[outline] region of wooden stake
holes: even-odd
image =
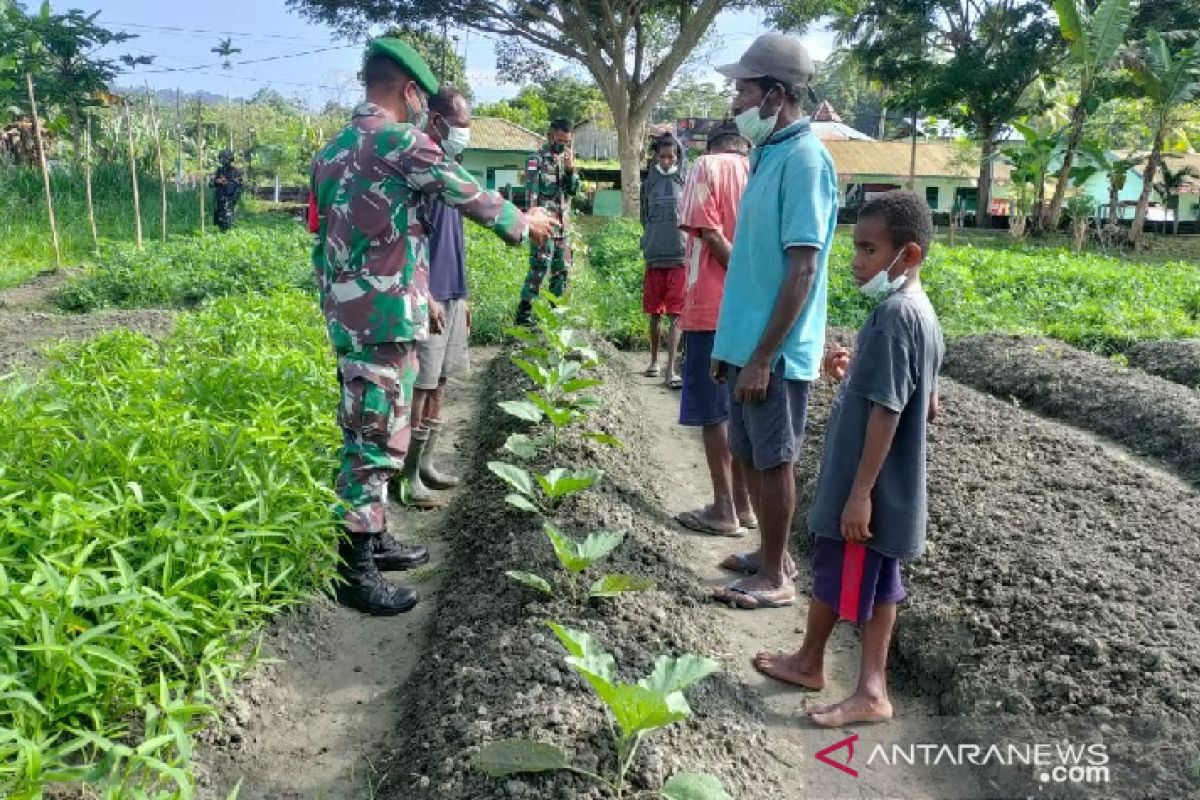
[[[92,178],[92,117],[89,111],[87,115],[87,122],[85,132],[85,159],[84,163],[85,181],[85,188],[88,216],[95,251],[99,251],[98,238],[98,233],[94,209]]]
[[[136,246],[139,251],[143,248],[143,241],[142,226],[140,214],[140,199],[137,174],[133,132],[133,124],[129,101],[127,98],[124,102],[124,108],[127,128],[128,151],[132,181],[132,192],[135,218]]]
[[[200,233],[205,234],[206,226],[205,199],[207,190],[205,173],[204,148],[203,102],[198,100],[197,124],[198,128],[198,166],[201,176],[199,187]]]
[[[34,126],[35,137],[39,160],[42,172],[46,202],[55,258],[55,265],[56,269],[62,268],[62,262],[60,244],[54,208],[50,179],[50,175],[41,129],[40,119],[38,114],[32,73],[26,73],[27,86]]]
[[[156,148],[157,162],[160,180],[161,201],[162,205],[161,214],[161,240],[166,243],[168,236],[168,203],[165,168],[162,149],[157,115],[155,107],[156,103],[154,96],[150,94],[150,88],[147,81],[146,86],[149,108],[149,115]]]

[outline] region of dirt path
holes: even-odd
[[[389,511],[396,529],[404,531],[405,539],[424,543],[431,551],[431,565],[406,573],[391,573],[392,579],[417,588],[422,600],[414,611],[399,617],[372,618],[321,599],[272,625],[264,643],[264,656],[278,661],[262,665],[244,684],[223,730],[213,731],[209,745],[199,750],[200,774],[204,787],[199,797],[223,800],[241,780],[240,800],[336,800],[374,797],[377,787],[389,777],[375,756],[384,751],[402,713],[402,689],[426,644],[429,621],[436,609],[442,581],[443,542],[438,535],[446,511],[414,512],[393,505]],[[475,379],[452,381],[444,414],[447,424],[440,451],[448,472],[459,473],[469,457],[460,450],[470,439],[469,425],[477,415]],[[475,374],[481,374],[495,351],[472,350]]]
[[[42,362],[41,350],[49,343],[62,339],[81,340],[110,329],[125,327],[154,337],[170,331],[176,312],[161,310],[107,311],[76,315],[57,312],[51,302],[51,295],[71,277],[68,271],[57,271],[40,275],[24,285],[0,291],[0,372],[19,365],[35,367]]]
[[[787,797],[830,798],[956,798],[974,796],[977,788],[958,775],[931,776],[930,771],[888,769],[885,783],[859,780],[813,759],[815,753],[856,733],[860,736],[852,763],[861,763],[874,741],[927,741],[937,711],[930,700],[893,680],[896,719],[887,725],[842,732],[824,731],[808,722],[805,710],[813,703],[838,701],[852,692],[857,681],[859,648],[857,636],[851,626],[838,626],[831,641],[827,662],[827,688],[819,693],[796,690],[762,676],[750,664],[751,657],[760,650],[794,650],[802,638],[805,607],[803,602],[788,610],[750,612],[728,608],[721,610],[723,633],[732,645],[724,660],[733,676],[759,694],[767,709],[766,720],[773,756],[782,768],[789,790]],[[641,377],[645,355],[635,353],[622,355],[639,399],[654,422],[654,439],[639,445],[657,460],[667,488],[667,512],[672,515],[711,502],[711,485],[698,432],[677,425],[679,393],[666,390],[660,380]],[[757,533],[738,540],[689,533],[680,529],[679,535],[691,552],[693,569],[713,588],[728,583],[732,576],[716,566],[728,553],[757,547]],[[801,561],[797,587],[802,598],[808,595],[808,571]],[[820,448],[820,436],[810,436],[806,448]],[[829,754],[831,759],[845,761],[846,749]]]

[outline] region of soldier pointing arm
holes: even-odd
[[[423,131],[428,117],[428,98],[439,86],[428,66],[413,49],[398,39],[382,38],[369,44],[362,73],[367,95],[350,122],[313,160],[312,189],[316,199],[318,228],[313,260],[329,337],[337,358],[341,398],[337,416],[343,437],[336,487],[339,521],[346,535],[341,542],[342,602],[372,614],[398,614],[414,607],[417,593],[385,582],[379,569],[407,569],[428,561],[426,549],[403,545],[387,531],[386,506],[390,478],[418,462],[423,441],[411,433],[408,408],[416,375],[415,342],[427,335],[429,299],[427,287],[428,245],[418,212],[423,196],[441,200],[510,242],[543,242],[550,236],[550,219],[540,208],[523,213],[496,193],[484,190]],[[402,476],[400,492],[407,490]]]

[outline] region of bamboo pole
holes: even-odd
[[[200,231],[203,236],[206,229],[206,221],[205,204],[207,189],[205,175],[203,109],[203,101],[198,101],[197,111],[198,145],[198,166],[201,177],[199,187]]]
[[[36,145],[43,178],[44,189],[55,258],[55,266],[57,270],[62,267],[62,261],[60,243],[54,208],[50,179],[50,175],[41,129],[41,124],[37,109],[33,77],[31,73],[26,72],[28,96],[30,101],[31,114],[33,119]]]
[[[166,176],[156,107],[156,102],[154,96],[150,94],[150,88],[147,81],[146,85],[149,107],[149,115],[156,149],[157,163],[160,180],[161,204],[161,240],[166,243],[168,236],[168,201],[166,183]]]
[[[132,193],[135,218],[136,246],[139,251],[143,248],[143,238],[140,211],[140,200],[136,164],[136,158],[134,144],[132,115],[128,98],[124,103],[127,131],[128,151],[132,181]]]
[[[98,232],[95,215],[94,207],[92,177],[92,116],[90,111],[87,115],[87,121],[85,131],[85,158],[84,162],[85,182],[85,191],[89,223],[93,240],[94,251],[99,251],[98,238]]]

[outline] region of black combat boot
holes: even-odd
[[[342,538],[339,547],[339,554],[342,560],[340,571],[344,583],[338,587],[338,600],[344,604],[372,615],[383,616],[399,614],[411,610],[417,603],[417,593],[412,589],[394,586],[384,579],[374,559],[374,553],[380,534],[351,534]]]
[[[375,564],[378,569],[383,571],[406,570],[428,563],[429,555],[426,547],[405,545],[393,537],[390,533],[385,532],[375,537],[373,555]]]

